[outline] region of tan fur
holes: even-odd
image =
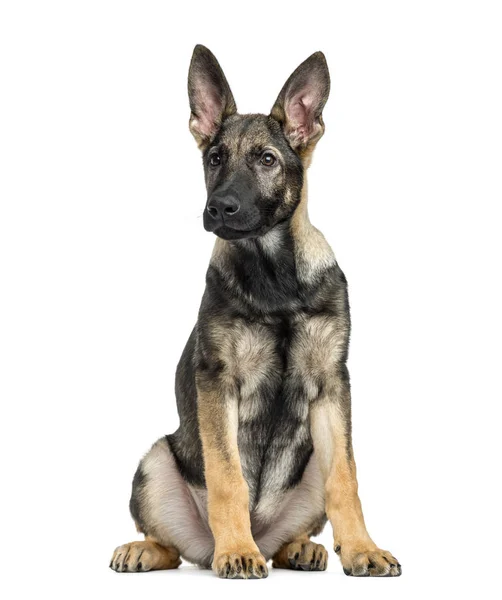
[[[335,264],[335,257],[331,248],[321,232],[311,224],[308,214],[308,189],[306,177],[302,190],[300,203],[296,209],[291,221],[291,228],[292,234],[295,240],[295,247],[297,262],[298,275],[303,281],[307,282],[313,278],[316,274],[330,266]]]
[[[161,545],[152,537],[148,537],[143,541],[139,541],[119,546],[114,552],[110,565],[116,572],[144,572],[154,570],[164,570],[177,568],[181,563],[178,550],[173,547],[165,547]]]
[[[326,569],[327,565],[328,555],[326,549],[321,544],[317,544],[311,541],[308,535],[304,533],[291,542],[283,545],[281,549],[274,555],[272,566],[276,568],[303,570],[314,570],[321,571]]]
[[[236,576],[251,577],[261,577],[267,574],[266,561],[260,553],[251,533],[248,486],[243,478],[237,443],[238,416],[236,398],[222,397],[217,393],[201,390],[198,383],[198,416],[203,449],[206,484],[208,492],[207,499],[209,522],[214,537],[215,545],[213,568],[220,576],[225,576],[233,570]]]
[[[355,462],[353,458],[351,444],[347,432],[347,424],[336,404],[331,401],[321,401],[311,409],[311,431],[320,467],[325,479],[326,501],[326,513],[333,527],[335,551],[339,554],[344,568],[356,576],[366,571],[373,575],[398,574],[398,562],[390,553],[379,549],[369,536],[365,524],[358,492]]]
[[[295,329],[296,333],[291,353],[291,366],[300,373],[305,384],[309,400],[311,401],[318,397],[319,389],[319,382],[326,382],[330,381],[338,363],[342,357],[349,332],[346,322],[335,317],[322,315],[318,316],[301,317]]]
[[[275,350],[274,339],[269,330],[265,325],[258,323],[250,323],[240,319],[233,319],[217,321],[210,326],[209,333],[216,357],[225,365],[220,378],[224,385],[233,386],[238,379],[241,383],[240,396],[245,397],[254,391],[263,379],[272,373],[279,372],[280,366]]]

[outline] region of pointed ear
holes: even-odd
[[[291,75],[282,89],[271,111],[271,116],[282,124],[284,132],[292,147],[300,149],[316,143],[324,133],[324,123],[322,119],[322,111],[329,95],[330,83],[329,71],[325,57],[322,52],[316,52],[301,64]]]
[[[201,150],[208,145],[220,127],[225,118],[237,112],[237,108],[230,88],[223,72],[217,60],[210,50],[201,45],[197,45],[194,50],[190,66],[188,78],[188,90],[191,113],[189,127]]]

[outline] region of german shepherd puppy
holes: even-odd
[[[327,241],[308,219],[306,174],[315,145],[324,132],[322,111],[328,97],[330,82],[325,56],[318,51],[296,69],[283,87],[269,115],[238,115],[236,104],[224,74],[212,52],[199,44],[194,50],[189,72],[190,129],[202,152],[207,193],[203,227],[217,236],[208,271],[197,323],[182,354],[176,373],[176,396],[181,425],[176,432],[157,441],[141,461],[134,478],[129,511],[146,540],[117,547],[109,566],[119,573],[178,568],[181,557],[202,567],[211,568],[222,578],[265,578],[269,558],[273,567],[314,571],[327,569],[327,553],[324,547],[309,540],[330,520],[334,533],[334,547],[348,576],[399,576],[402,568],[392,554],[377,547],[366,530],[357,489],[356,472],[351,439],[351,401],[347,361],[350,321],[346,280]]]

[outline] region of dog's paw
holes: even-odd
[[[349,576],[363,577],[367,576],[390,577],[400,576],[402,571],[401,566],[398,561],[390,552],[382,550],[376,547],[369,548],[359,547],[360,548],[341,547],[336,545],[335,550],[340,556],[343,568],[345,574]]]
[[[268,571],[265,558],[258,552],[222,552],[215,556],[213,563],[213,569],[221,578],[236,579],[262,579],[268,577]]]
[[[274,559],[272,567],[277,568],[287,568],[296,570],[311,571],[324,571],[327,567],[328,554],[324,546],[310,541],[308,542],[292,542],[282,549]]]
[[[178,552],[173,548],[166,548],[154,542],[146,540],[122,545],[115,549],[109,567],[116,572],[145,572],[153,570],[172,569],[177,568],[181,563]]]

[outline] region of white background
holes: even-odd
[[[502,144],[501,3],[480,1],[360,2],[192,2],[2,2],[0,10],[0,348],[2,492],[1,587],[7,598],[125,598],[217,595],[221,598],[322,595],[331,598],[495,597],[500,591],[500,371],[501,353],[500,224]],[[176,363],[195,320],[214,237],[201,226],[205,194],[199,153],[188,131],[187,71],[194,44],[210,46],[224,68],[241,112],[267,112],[290,72],[316,49],[325,51],[332,77],[332,93],[325,111],[326,132],[317,149],[309,179],[311,219],[327,236],[349,281],[353,323],[350,365],[353,384],[354,440],[362,502],[371,536],[400,559],[404,572],[399,580],[346,578],[333,551],[327,573],[272,572],[265,582],[228,582],[186,564],[176,572],[119,575],[107,568],[114,547],[138,538],[128,512],[130,484],[138,460],[154,440],[178,427],[173,388]],[[330,527],[320,537],[332,551]]]

